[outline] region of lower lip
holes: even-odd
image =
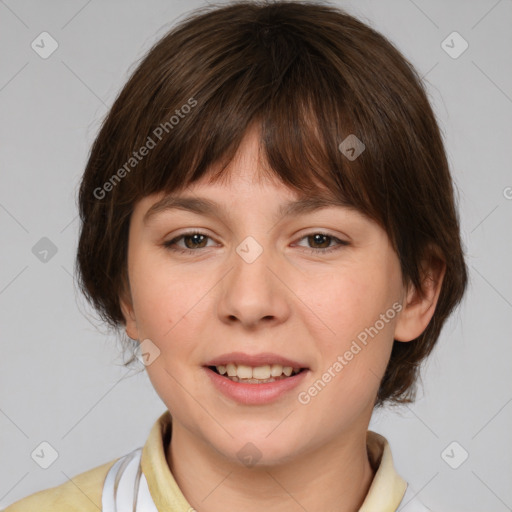
[[[304,370],[299,373],[289,377],[272,382],[259,384],[252,384],[235,382],[226,377],[222,376],[210,369],[206,367],[205,370],[215,387],[222,393],[229,398],[239,403],[247,405],[259,405],[271,403],[275,401],[298,386],[303,380],[308,372],[308,370]]]

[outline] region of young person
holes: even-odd
[[[106,321],[137,341],[150,380],[166,407],[143,447],[73,478],[70,482],[34,494],[6,508],[7,512],[60,510],[149,511],[292,510],[352,512],[427,511],[395,468],[386,438],[367,429],[375,406],[412,401],[420,364],[432,351],[445,321],[464,294],[467,277],[450,174],[438,125],[417,72],[387,39],[350,15],[325,3],[250,1],[209,6],[188,16],[150,50],[116,99],[94,143],[80,189],[81,230],[77,260],[82,289]]]

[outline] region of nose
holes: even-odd
[[[222,281],[222,292],[218,305],[218,313],[221,321],[232,324],[239,322],[243,327],[255,329],[260,325],[277,325],[286,321],[290,314],[290,293],[284,281],[285,277],[282,267],[276,257],[272,257],[270,249],[265,249],[254,242],[247,245],[241,244],[233,254],[230,261],[231,269]]]

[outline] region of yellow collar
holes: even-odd
[[[183,495],[168,467],[165,450],[170,440],[171,430],[171,417],[169,411],[165,411],[158,419],[153,426],[143,448],[141,460],[142,469],[147,481],[150,493],[158,510],[170,510],[174,512],[187,512],[191,510],[191,506]],[[395,512],[399,505],[405,493],[407,484],[395,471],[390,447],[385,437],[372,431],[367,431],[367,448],[371,465],[376,472],[368,493],[361,507],[358,512]]]

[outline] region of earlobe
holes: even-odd
[[[446,265],[444,261],[438,258],[431,257],[428,265],[423,266],[421,289],[418,289],[411,283],[407,291],[407,296],[404,300],[403,304],[403,308],[396,322],[394,339],[398,341],[405,342],[411,341],[419,337],[427,327],[434,313],[440,293],[446,269]]]

